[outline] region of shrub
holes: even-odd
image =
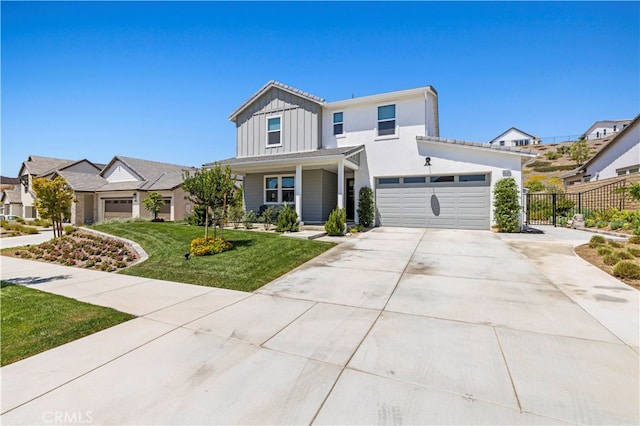
[[[17,222],[21,224],[25,224],[25,219],[21,217],[17,217],[16,219],[16,223]]]
[[[640,235],[636,235],[629,237],[628,242],[628,243],[635,244],[640,244]]]
[[[285,205],[279,214],[277,218],[276,227],[276,232],[297,232],[299,228],[298,216],[295,210],[290,207],[289,205]]]
[[[640,257],[640,248],[630,247],[628,247],[627,250],[627,252],[631,254],[632,256],[636,257]]]
[[[602,245],[598,246],[597,247],[597,251],[598,255],[603,256],[613,253],[613,252],[612,248]]]
[[[229,206],[229,211],[228,215],[229,219],[232,223],[234,229],[238,229],[240,224],[243,220],[244,212],[241,206],[237,205],[231,205],[233,206]]]
[[[369,227],[373,226],[374,222],[374,207],[373,192],[371,188],[367,187],[362,187],[359,191],[359,195],[357,212],[358,216],[359,224],[365,227]]]
[[[277,218],[276,214],[278,209],[274,206],[270,206],[265,209],[260,217],[260,219],[264,224],[264,226],[265,230],[269,230],[273,222],[274,216]]]
[[[197,256],[201,256],[217,254],[232,249],[232,244],[228,241],[222,238],[208,237],[201,237],[195,239],[191,241],[190,247],[190,251],[193,255]]]
[[[22,233],[29,234],[38,234],[39,232],[37,229],[37,228],[29,226],[23,226],[21,230]]]
[[[627,260],[623,260],[614,265],[613,271],[613,275],[617,277],[626,278],[636,279],[640,278],[640,264],[632,261]]]
[[[346,226],[346,213],[345,209],[335,208],[330,214],[328,219],[324,227],[328,235],[333,236],[343,236]]]
[[[64,229],[65,234],[69,235],[75,232],[76,230],[76,228],[75,227],[71,225],[66,225],[68,226],[64,226],[63,231]]]
[[[629,251],[619,250],[621,251],[616,251],[616,256],[617,254],[618,259],[623,260],[629,260],[634,259],[635,256],[628,252]]]
[[[251,229],[253,228],[253,224],[257,221],[257,217],[254,211],[252,210],[248,210],[250,211],[246,211],[243,217],[243,224],[246,230],[247,229]]]
[[[609,240],[607,241],[610,246],[614,248],[621,248],[624,246],[621,243],[613,240]]]
[[[518,188],[514,178],[509,177],[501,179],[495,184],[494,191],[494,215],[497,227],[500,232],[514,232],[518,229],[519,221],[518,215],[520,210],[520,206],[518,200]]]
[[[601,229],[606,227],[610,224],[606,221],[604,220],[600,220],[596,222],[596,227]]]
[[[541,180],[535,179],[532,177],[525,183],[525,187],[531,192],[540,192],[544,190],[545,186]]]
[[[206,216],[206,207],[201,205],[195,205],[192,211],[186,218],[187,222],[191,225],[196,226],[205,226]],[[213,223],[213,219],[212,215],[209,215],[208,222],[207,226],[211,226]]]
[[[562,155],[556,151],[550,151],[545,154],[545,156],[550,160],[554,160],[559,159]]]
[[[599,235],[596,235],[592,236],[589,242],[589,247],[594,248],[604,244],[606,244],[606,240],[604,236]]]
[[[596,223],[597,222],[593,219],[586,219],[585,222],[585,227],[590,228],[595,227]]]
[[[624,226],[625,222],[620,220],[615,220],[611,222],[610,225],[611,230],[614,230],[622,228]]]
[[[618,257],[616,252],[603,256],[603,262],[607,265],[612,266],[619,262],[620,260]]]

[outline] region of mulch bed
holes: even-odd
[[[613,276],[613,266],[607,265],[603,262],[602,257],[597,252],[597,248],[592,248],[587,244],[581,245],[575,248],[575,253],[585,260],[604,271]],[[640,279],[633,279],[627,278],[615,277],[615,278],[636,289],[640,291]],[[638,246],[636,245],[629,245],[632,246]]]
[[[3,251],[2,255],[19,258],[57,263],[64,265],[110,272],[125,268],[136,262],[138,258],[136,251],[126,244],[118,240],[107,238],[79,230],[74,232],[38,245],[22,248],[16,248]]]

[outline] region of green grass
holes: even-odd
[[[0,302],[2,306],[0,313],[0,331],[2,338],[0,357],[3,366],[113,326],[133,318],[133,316],[112,309],[97,306],[3,281],[0,290]]]
[[[99,224],[91,227],[97,230],[126,238],[138,242],[149,255],[149,260],[119,272],[123,274],[244,291],[253,291],[334,246],[336,244],[288,237],[277,234],[251,231],[224,230],[224,237],[234,245],[233,249],[211,256],[191,256],[190,260],[185,260],[184,253],[188,252],[190,243],[192,239],[204,236],[204,228],[177,223],[134,222],[134,223]]]

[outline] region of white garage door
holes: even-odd
[[[490,229],[490,177],[486,174],[474,174],[472,175],[460,175],[409,177],[378,178],[376,182],[376,206],[379,225],[386,226],[423,227],[457,229],[473,229],[486,230]]]

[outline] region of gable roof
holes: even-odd
[[[539,154],[534,150],[526,149],[518,147],[493,145],[486,143],[473,142],[451,139],[442,138],[431,136],[417,136],[416,139],[419,142],[433,142],[441,144],[445,144],[463,146],[472,148],[492,151],[496,151],[528,157],[535,157]]]
[[[6,190],[2,191],[2,195],[0,196],[0,200],[3,202],[8,199],[9,203],[20,203],[22,202],[20,190],[14,190],[16,189],[12,190]]]
[[[79,172],[75,172],[64,170],[56,171],[52,174],[52,178],[56,176],[62,176],[74,191],[87,192],[91,192],[95,191],[106,184],[108,182],[103,177],[96,173],[97,174]]]
[[[63,159],[30,155],[27,160],[28,161],[23,162],[18,176],[24,175],[23,170],[26,169],[28,173],[35,176],[39,176],[48,172],[50,172],[64,166],[78,162],[74,160]]]
[[[322,105],[325,101],[321,98],[311,94],[279,82],[274,80],[270,80],[260,89],[248,99],[229,116],[229,121],[235,121],[238,115],[242,113],[246,108],[265,93],[272,88],[276,88],[303,98],[315,103]]]
[[[104,178],[104,174],[115,162],[119,161],[125,165],[135,173],[140,179],[140,181],[123,182],[106,183],[104,187],[100,187],[100,191],[113,190],[139,189],[144,190],[153,190],[172,189],[182,184],[183,181],[182,176],[184,171],[194,169],[192,167],[153,161],[121,156],[115,156],[102,170],[100,177]]]
[[[598,151],[588,160],[583,164],[572,170],[566,173],[559,176],[562,179],[574,176],[583,172],[586,171],[587,167],[591,164],[602,155],[618,142],[626,134],[630,132],[632,128],[640,123],[640,113],[634,119],[630,120],[629,124],[622,130],[616,133],[612,138],[610,142],[605,145]]]
[[[515,131],[520,133],[530,138],[535,140],[538,139],[536,136],[532,135],[512,126],[511,128],[502,133],[498,136],[490,141],[489,142],[490,144],[498,140],[499,140],[505,135],[512,131]]]

